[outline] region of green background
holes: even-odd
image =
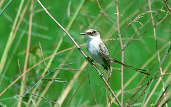
[[[142,106],[151,92],[159,78],[160,74],[158,69],[159,65],[156,53],[156,42],[153,36],[153,26],[150,17],[150,13],[147,0],[119,0],[119,6],[120,28],[124,44],[130,41],[124,51],[124,63],[140,68],[147,69],[151,75],[149,77],[130,69],[124,67],[124,84],[126,84],[136,73],[137,75],[124,90],[125,90],[124,97],[124,105],[133,105]],[[53,106],[55,101],[62,95],[64,90],[77,72],[76,70],[61,70],[57,71],[56,68],[66,68],[79,69],[85,60],[84,58],[76,48],[72,49],[67,48],[75,47],[71,40],[65,34],[43,10],[37,1],[34,0],[34,4],[32,26],[30,50],[29,58],[27,68],[28,69],[43,59],[42,54],[45,58],[53,54],[55,51],[60,53],[55,56],[52,61],[44,78],[51,78],[57,72],[59,72],[56,78],[66,82],[53,82],[41,100],[39,107],[48,107]],[[98,6],[98,5],[96,0],[48,0],[50,1],[43,0],[42,3],[52,15],[71,35],[78,44],[81,45],[81,49],[89,56],[86,47],[87,38],[84,37],[78,34],[90,28],[96,29],[100,32],[101,36],[110,52],[110,57],[121,60],[121,49],[117,31],[116,18],[117,13],[116,11],[115,0],[99,0],[100,4],[105,13],[105,15]],[[101,107],[106,106],[106,95],[111,96],[110,91],[106,93],[106,89],[105,85],[97,73],[89,63],[74,82],[73,86],[64,101],[62,107],[68,106],[73,107],[77,107],[88,106],[92,107],[99,106]],[[0,92],[1,92],[18,77],[22,74],[24,67],[26,52],[28,36],[30,9],[31,5],[30,1],[24,1],[22,10],[28,5],[26,12],[19,28],[8,52],[6,61],[0,74]],[[0,98],[0,105],[5,106],[17,106],[18,99],[22,97],[22,106],[33,106],[44,90],[49,81],[44,80],[40,80],[42,74],[49,63],[50,59],[48,59],[34,68],[28,73],[26,75],[25,87],[23,96],[19,96],[22,79],[18,81],[3,94]],[[155,25],[156,23],[157,47],[160,52],[160,58],[163,59],[170,45],[169,43],[171,39],[171,15],[163,1],[159,0],[151,0],[152,4],[151,6]],[[19,0],[14,0],[5,10],[0,17],[0,59],[2,59],[3,53],[9,42],[8,40],[21,1]],[[116,64],[112,64],[113,70],[109,83],[115,93],[118,93],[121,88],[121,76],[120,69],[120,65]],[[162,67],[163,71],[168,67],[166,70],[167,75],[163,76],[163,82],[165,86],[169,85],[171,56],[169,52],[161,67]],[[148,106],[156,104],[162,93],[162,84],[160,83],[147,104]],[[131,97],[140,84],[144,88],[139,88],[135,96]],[[0,9],[2,10],[9,1],[5,1]],[[152,82],[145,87],[148,82],[152,77]],[[32,93],[35,87],[37,87],[36,93]],[[103,70],[103,67],[98,66],[99,70]],[[113,102],[112,106],[117,106],[117,104]],[[157,77],[153,79],[153,74]],[[66,48],[69,50],[63,52]],[[144,78],[143,82],[139,81]],[[119,100],[122,96],[118,96]],[[166,92],[169,92],[170,87]],[[105,70],[105,77],[107,72]],[[144,90],[143,96],[141,95]],[[169,5],[171,6],[170,0]],[[168,105],[171,104],[169,101]],[[64,62],[61,66],[60,64]]]

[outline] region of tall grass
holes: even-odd
[[[110,106],[114,107],[121,106],[142,106],[146,107],[151,106],[164,106],[168,107],[171,105],[170,100],[170,90],[171,76],[170,59],[171,42],[170,33],[171,15],[170,10],[171,4],[166,0],[162,1],[158,0],[124,1],[112,0],[108,1],[104,0],[74,0],[40,1],[47,11],[42,8],[38,2],[40,0],[24,1],[25,0],[11,2],[2,0],[0,3],[1,12],[0,20],[1,34],[0,47],[0,106],[16,106],[21,107],[25,106],[30,107],[34,106],[43,107],[48,107],[52,106],[56,107],[61,106],[63,107],[68,106],[72,107],[93,106]],[[138,68],[146,69],[150,76],[145,75],[117,64],[112,64],[112,74],[109,81],[106,80],[108,74],[105,70],[104,77],[102,77],[98,74],[103,71],[103,68],[94,62],[90,62],[87,58],[89,55],[86,48],[86,43],[87,39],[78,34],[90,28],[94,28],[100,31],[101,36],[109,50],[111,57]],[[12,23],[8,20],[12,20]]]

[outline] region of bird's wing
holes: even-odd
[[[109,54],[108,50],[102,41],[99,45],[99,50],[100,48],[99,53],[104,55],[109,56]]]
[[[108,49],[106,47],[102,41],[99,45],[99,54],[102,58],[104,62],[105,65],[102,65],[106,68],[107,66],[107,70],[110,66],[110,61]]]

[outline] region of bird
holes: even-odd
[[[147,70],[136,68],[134,67],[123,63],[115,59],[110,58],[109,56],[109,52],[107,48],[102,40],[100,36],[100,34],[97,30],[93,29],[89,29],[84,32],[79,34],[82,35],[86,36],[88,37],[87,46],[88,51],[93,60],[95,60],[98,64],[102,65],[104,69],[108,71],[109,70],[111,70],[111,63],[116,63],[120,64],[124,66],[140,72],[148,75],[150,74],[146,72],[143,72]]]
[[[86,30],[86,32],[82,33],[79,34],[84,35],[88,37],[87,46],[88,51],[90,55],[93,59],[94,60],[98,63],[104,67],[104,69],[109,70],[110,66],[109,54],[108,50],[103,42],[100,37],[100,34],[97,30],[93,29],[90,29]]]

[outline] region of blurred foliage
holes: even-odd
[[[124,51],[125,53],[125,63],[140,68],[145,64],[147,64],[144,69],[148,69],[151,75],[158,73],[158,76],[153,80],[145,91],[145,94],[140,97],[138,93],[135,97],[130,97],[135,91],[139,84],[141,79],[145,78],[141,84],[144,87],[153,76],[147,77],[140,73],[131,82],[125,89],[124,98],[124,104],[133,102],[133,106],[140,106],[153,88],[159,78],[158,63],[157,57],[155,57],[148,63],[147,63],[156,53],[155,41],[153,35],[153,27],[151,22],[149,9],[147,0],[126,0],[124,1],[119,1],[120,23],[121,34],[123,39],[123,43],[126,44],[131,39]],[[97,0],[51,0],[49,1],[41,0],[42,3],[55,18],[58,21],[66,28],[74,16],[75,12],[79,9],[80,4],[83,2],[78,14],[71,25],[69,32],[78,44],[85,44],[88,39],[79,35],[80,32],[83,32],[87,29],[92,28],[96,29],[100,32],[103,39],[110,52],[110,57],[121,60],[121,49],[117,33],[115,0],[98,0],[105,13],[105,15],[97,4]],[[45,75],[45,78],[52,78],[53,74],[57,72],[56,68],[66,68],[79,69],[85,60],[84,58],[77,49],[62,52],[64,50],[74,46],[72,42],[65,34],[47,15],[40,6],[36,0],[34,2],[33,20],[28,69],[43,59],[51,55],[59,44],[60,40],[62,42],[57,52],[61,52],[61,53],[55,56],[50,67]],[[86,106],[95,106],[102,107],[106,105],[106,94],[110,96],[110,92],[105,93],[106,88],[103,82],[89,63],[75,81],[73,86],[62,106],[79,107]],[[30,2],[23,20],[16,34],[15,39],[9,51],[7,59],[3,71],[0,75],[0,93],[13,81],[22,74],[24,68],[24,64],[26,52],[28,32],[30,9]],[[160,0],[151,0],[152,4],[152,12],[154,17],[154,21],[156,25],[157,43],[158,48],[160,51],[160,57],[163,58],[169,46],[171,31],[171,15],[166,7],[164,2]],[[39,82],[39,79],[41,82],[36,92],[37,97],[32,95],[32,100],[36,101],[48,83],[48,81],[42,81],[40,78],[42,73],[46,67],[49,59],[33,68],[26,76],[25,90],[23,98],[23,106],[28,104],[32,91]],[[77,71],[67,70],[60,70],[56,78],[60,78],[61,81],[67,81],[65,82],[53,82],[38,106],[42,107],[54,105],[52,101],[56,101],[70,82]],[[0,17],[0,38],[0,58],[1,58],[7,43],[10,32],[20,4],[20,0],[14,0]],[[19,96],[21,85],[21,79],[7,91],[6,91],[4,95],[0,96],[0,105],[16,106]],[[113,70],[111,79],[110,79],[109,83],[116,94],[120,90],[121,84],[120,70]],[[161,82],[152,96],[147,106],[153,106],[161,93],[162,87]],[[124,68],[124,84],[128,82],[136,72],[128,68]],[[171,56],[169,52],[162,66],[163,71],[167,66],[168,68],[166,72],[170,73],[171,69],[169,64],[171,61]],[[167,86],[167,81],[170,74],[162,77],[165,84]],[[81,47],[86,54],[88,55],[85,45]],[[119,64],[113,64],[113,68],[120,68]],[[3,9],[5,4],[9,1],[5,1],[0,9]],[[60,65],[64,60],[66,64]],[[98,66],[99,69],[103,70],[103,67]],[[140,93],[144,88],[139,88]],[[26,0],[23,6],[27,5]],[[115,103],[111,106],[117,106]],[[43,57],[41,56],[43,51]],[[137,99],[137,101],[133,101]]]

